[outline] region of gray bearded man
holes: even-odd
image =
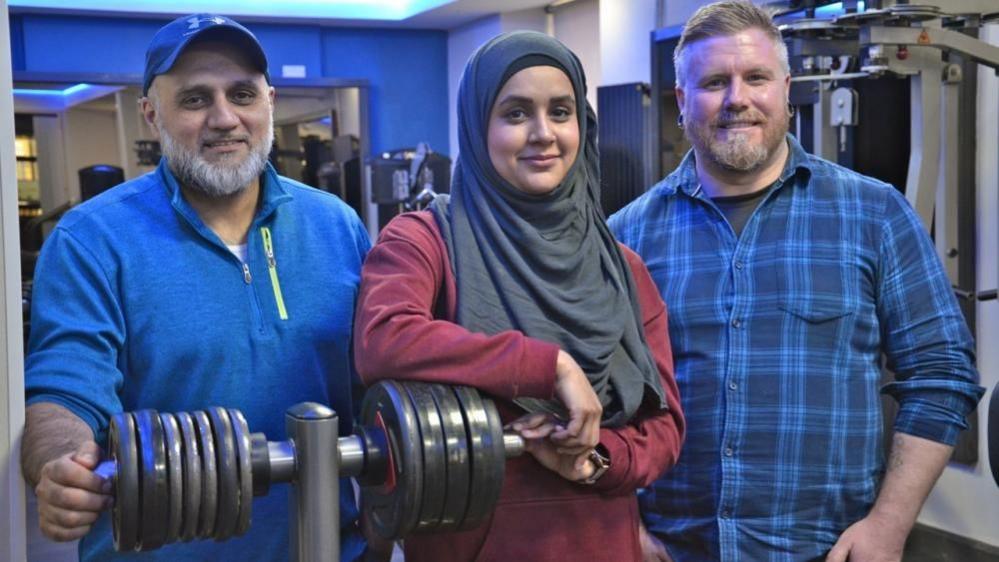
[[[270,435],[284,435],[284,410],[302,400],[330,404],[339,413],[342,428],[352,428],[352,365],[349,344],[360,266],[371,244],[356,214],[336,197],[280,176],[266,161],[273,142],[274,90],[269,83],[265,53],[250,30],[225,17],[201,14],[177,19],[156,32],[147,51],[141,110],[162,144],[163,158],[156,170],[111,189],[68,212],[45,243],[36,271],[26,382],[27,407],[21,466],[38,497],[42,533],[57,541],[78,539],[82,560],[134,559],[135,553],[115,553],[112,544],[109,483],[95,473],[112,415],[145,408],[178,413],[218,406],[242,410],[250,427]],[[148,560],[286,560],[289,551],[287,487],[277,487],[253,502],[253,525],[246,535],[222,543],[205,541],[170,545],[141,555]],[[349,480],[341,481],[341,558],[354,561],[365,551]]]
[[[932,242],[902,195],[891,186],[807,154],[788,132],[790,80],[786,49],[768,13],[747,2],[725,1],[703,7],[686,23],[674,56],[681,124],[693,147],[677,170],[609,220],[616,237],[644,258],[670,312],[670,335],[688,434],[678,464],[640,497],[647,532],[642,533],[646,559],[688,561],[898,561],[921,506],[946,463],[965,418],[983,394],[974,365],[974,346]],[[898,400],[899,408],[889,462],[882,460],[880,391]],[[897,380],[880,389],[882,355]]]

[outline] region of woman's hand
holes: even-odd
[[[557,473],[565,479],[575,482],[581,481],[590,477],[596,469],[589,457],[589,448],[581,454],[561,454],[557,446],[549,437],[555,432],[563,429],[560,421],[550,415],[538,413],[525,415],[509,425],[525,440],[525,450],[533,456],[543,466]]]
[[[557,447],[560,454],[576,456],[583,455],[598,444],[602,407],[599,400],[583,371],[571,356],[564,351],[560,350],[557,357],[556,370],[555,395],[568,411],[569,419],[564,428],[556,428],[549,437]]]
[[[543,466],[555,472],[567,480],[574,482],[582,482],[594,474],[596,467],[589,458],[589,450],[579,455],[570,455],[558,453],[556,446],[550,439],[525,439],[525,450],[531,454]]]

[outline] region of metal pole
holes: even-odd
[[[910,78],[911,102],[911,129],[910,156],[905,193],[906,197],[915,209],[928,232],[931,230],[936,196],[935,190],[939,174],[940,130],[940,108],[941,86],[940,66],[935,65],[921,71]]]
[[[300,403],[286,411],[286,424],[287,432],[295,447],[296,476],[290,496],[290,513],[294,514],[290,521],[291,559],[300,562],[340,561],[339,483],[338,416],[331,408],[315,403]]]
[[[939,153],[938,176],[935,192],[936,197],[934,215],[934,239],[938,255],[944,266],[952,286],[961,287],[959,261],[963,259],[973,259],[973,256],[962,256],[960,252],[966,249],[960,247],[958,223],[959,219],[959,140],[959,87],[961,80],[961,67],[955,63],[945,66],[944,81],[941,87],[940,123],[939,134],[941,139]]]

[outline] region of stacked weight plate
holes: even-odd
[[[506,456],[502,426],[495,405],[472,388],[408,382],[383,381],[368,390],[362,407],[360,435],[365,455],[360,473],[355,473],[362,486],[362,508],[373,530],[387,539],[399,539],[411,533],[470,529],[480,525],[494,507],[502,486]],[[242,414],[235,409],[211,408],[199,412],[169,414],[146,410],[114,415],[109,432],[108,450],[115,468],[112,524],[117,551],[148,551],[173,542],[201,539],[223,540],[246,533],[250,525],[255,466],[260,495],[266,492],[271,476],[270,460],[254,464],[253,451],[261,447],[267,457],[266,438],[261,434],[251,435]]]
[[[108,450],[116,466],[114,485],[115,503],[111,514],[115,546],[118,551],[147,551],[174,542],[209,538],[221,540],[244,534],[250,526],[253,493],[250,431],[240,411],[221,408],[212,408],[202,411],[172,414],[146,410],[118,414],[111,419]]]
[[[502,425],[493,401],[481,398],[475,389],[423,383],[384,381],[367,390],[362,410],[360,423],[385,430],[389,452],[389,464],[384,484],[362,487],[362,505],[372,528],[385,539],[398,539],[412,532],[433,532],[475,528],[491,512],[498,498],[504,475],[505,459]]]

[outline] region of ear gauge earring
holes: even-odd
[[[684,120],[683,115],[682,113],[678,115],[676,123],[678,128],[683,129],[684,129]]]

